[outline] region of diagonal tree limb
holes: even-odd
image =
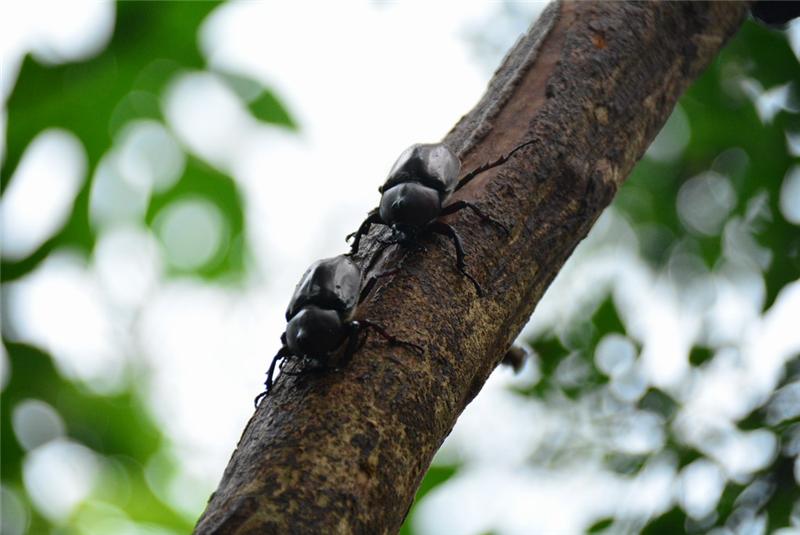
[[[278,378],[274,393],[265,399],[247,426],[222,479],[196,529],[196,533],[394,533],[399,529],[434,453],[516,337],[554,276],[613,196],[671,112],[679,96],[712,60],[746,17],[745,3],[676,3],[553,3],[506,57],[477,106],[460,120],[444,140],[462,159],[464,173],[492,162],[500,163],[473,177],[452,199],[469,201],[510,227],[510,237],[466,211],[445,217],[465,239],[467,268],[487,291],[479,300],[471,284],[454,269],[451,249],[442,237],[427,237],[427,251],[398,251],[393,246],[375,271],[401,266],[396,274],[383,278],[357,312],[357,317],[377,321],[398,337],[425,346],[424,356],[373,338],[340,373]],[[375,231],[366,238],[361,264],[375,248]]]

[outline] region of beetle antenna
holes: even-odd
[[[355,322],[358,328],[371,328],[383,338],[391,345],[402,345],[410,348],[420,355],[424,354],[424,349],[420,346],[414,343],[402,340],[388,333],[383,326],[369,320],[356,320]]]
[[[487,222],[495,225],[507,236],[511,235],[507,226],[503,223],[493,218],[485,213],[476,205],[467,201],[462,200],[458,200],[442,208],[439,216],[449,215],[463,209],[468,208],[480,217],[483,222]]]
[[[460,180],[454,190],[455,191],[459,190],[478,175],[486,171],[504,163],[510,159],[514,154],[523,148],[528,146],[538,141],[539,140],[530,140],[519,145],[513,149],[506,155],[502,155],[495,160],[489,163],[481,165],[468,173]]]

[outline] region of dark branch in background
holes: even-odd
[[[470,201],[512,230],[508,237],[467,211],[445,217],[464,238],[468,267],[487,294],[478,299],[472,285],[454,269],[449,244],[440,236],[426,237],[427,251],[390,251],[374,268],[377,273],[400,265],[398,272],[381,280],[355,315],[383,324],[394,336],[426,347],[424,356],[375,340],[366,345],[341,372],[306,376],[281,376],[246,428],[221,481],[196,529],[197,533],[395,533],[399,529],[429,463],[465,406],[472,400],[506,352],[559,269],[605,207],[666,120],[682,92],[700,74],[742,22],[747,11],[744,3],[578,3],[552,4],[508,54],[479,103],[443,140],[462,157],[462,169],[482,171],[466,175],[454,199]],[[377,247],[375,231],[366,237],[359,260],[362,266]]]
[[[794,0],[760,0],[753,3],[751,9],[752,15],[762,23],[768,26],[779,29],[784,28],[789,21],[800,16],[800,1]]]

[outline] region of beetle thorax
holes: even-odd
[[[435,219],[441,211],[441,199],[438,191],[416,182],[405,182],[390,188],[383,193],[380,204],[380,216],[386,224],[396,228],[421,229]]]

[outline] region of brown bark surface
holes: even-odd
[[[400,273],[382,279],[355,315],[384,324],[392,334],[425,347],[423,356],[373,337],[343,371],[299,377],[281,376],[272,395],[265,399],[248,424],[219,485],[197,527],[195,533],[394,533],[399,529],[429,463],[465,406],[472,400],[521,329],[552,279],[606,206],[670,114],[679,96],[710,62],[746,16],[745,3],[663,3],[553,3],[507,55],[481,100],[443,140],[462,157],[462,173],[513,154],[499,165],[477,176],[454,196],[475,203],[511,228],[509,237],[465,210],[447,218],[462,236],[467,254],[467,267],[487,293],[480,299],[471,284],[455,270],[452,244],[438,236],[426,237],[427,252],[411,252],[393,247],[375,270],[401,265]],[[361,265],[379,231],[373,231],[362,247]]]

